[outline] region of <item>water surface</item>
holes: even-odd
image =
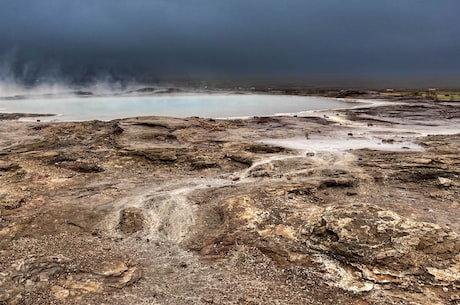
[[[98,119],[99,120],[108,120],[120,118],[143,116],[160,116],[185,117],[195,116],[213,118],[241,117],[297,113],[303,111],[350,107],[349,103],[329,98],[274,95],[206,95],[188,94],[186,95],[135,96],[74,97],[56,98],[36,98],[12,100],[0,100],[0,112],[10,112],[52,114],[58,114],[50,119],[73,121]]]

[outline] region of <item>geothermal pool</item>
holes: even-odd
[[[56,114],[56,116],[45,118],[45,120],[79,121],[84,120],[108,120],[120,118],[143,116],[161,116],[184,117],[197,116],[211,118],[222,118],[285,114],[291,114],[305,111],[340,108],[350,107],[349,103],[329,98],[274,95],[239,95],[235,94],[221,95],[186,94],[184,95],[137,96],[69,97],[35,98],[29,98],[10,100],[0,100],[0,112],[17,113],[27,113]]]

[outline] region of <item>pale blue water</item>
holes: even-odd
[[[0,112],[42,113],[50,113],[59,115],[48,119],[67,120],[109,120],[119,118],[142,116],[161,116],[184,117],[197,116],[201,117],[216,118],[242,117],[290,113],[296,113],[304,111],[350,107],[348,103],[333,99],[317,97],[283,96],[279,95],[205,95],[189,94],[184,95],[138,96],[90,97],[77,97],[10,100],[0,100]]]

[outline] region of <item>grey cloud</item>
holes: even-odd
[[[460,2],[456,0],[389,0],[385,1],[343,0],[237,0],[227,1],[205,0],[130,0],[67,0],[2,0],[0,7],[0,54],[9,61],[9,69],[16,78],[37,78],[47,74],[75,79],[103,73],[120,77],[146,75],[152,77],[175,76],[245,76],[249,75],[292,76],[312,75],[320,73],[343,74],[369,73],[402,74],[450,74],[459,72],[460,22],[456,15],[460,10]]]

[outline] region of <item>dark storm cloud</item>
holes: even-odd
[[[454,74],[460,71],[460,20],[456,17],[460,9],[460,0],[395,0],[379,1],[357,0],[187,0],[0,0],[0,53],[3,63],[0,68],[18,78],[33,78],[45,75],[75,78],[99,75],[146,75],[151,77],[174,76],[283,76],[296,76],[320,74],[395,74],[399,73]]]

